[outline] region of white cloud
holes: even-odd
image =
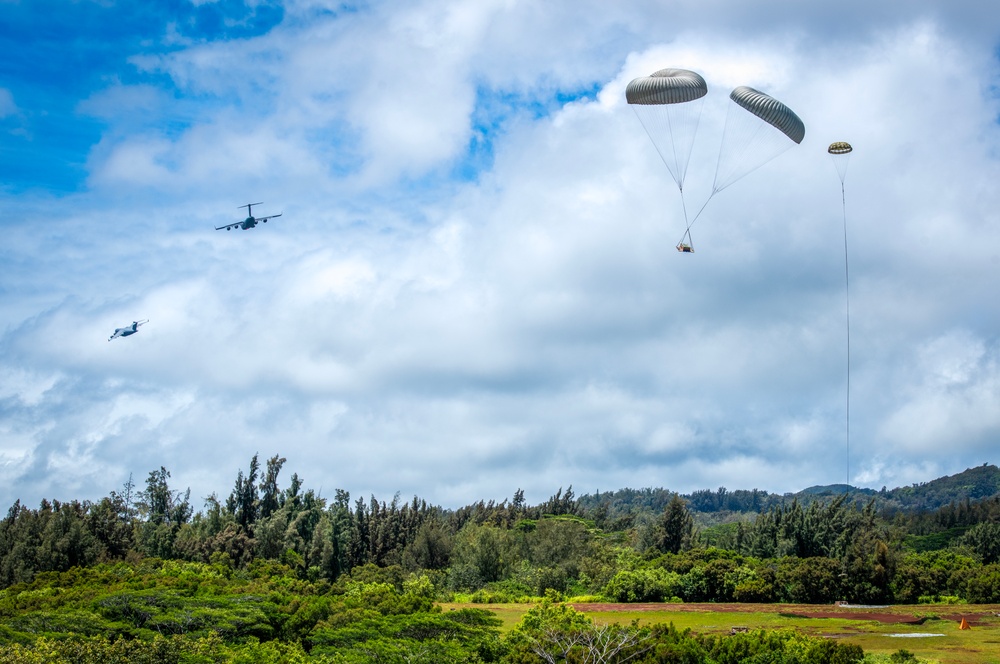
[[[18,108],[14,101],[13,95],[8,89],[0,88],[0,118],[8,117],[17,113],[18,112]]]
[[[881,426],[881,436],[903,454],[933,454],[937,449],[955,446],[983,452],[993,448],[1000,433],[1000,413],[995,406],[1000,402],[1000,348],[987,346],[983,340],[966,331],[951,331],[921,344],[916,349],[910,365],[896,377],[897,404]]]
[[[995,284],[1000,274],[997,192],[997,60],[973,25],[915,10],[906,18],[871,17],[857,4],[853,16],[867,29],[828,33],[822,15],[774,19],[776,28],[742,11],[720,19],[699,5],[679,3],[677,29],[659,4],[420,3],[324,17],[311,14],[321,3],[289,3],[284,24],[263,37],[133,58],[143,71],[170,74],[175,91],[116,83],[79,106],[111,125],[91,154],[90,191],[70,201],[47,201],[10,232],[12,324],[0,342],[3,384],[5,500],[72,489],[94,497],[163,464],[196,495],[225,490],[253,453],[281,453],[310,486],[387,496],[398,490],[450,505],[511,495],[519,486],[537,501],[572,483],[578,492],[633,486],[761,488],[779,492],[844,481],[846,366],[843,224],[839,181],[824,149],[834,139],[855,144],[846,190],[851,253],[851,481],[871,486],[928,479],[981,463],[998,430]],[[711,85],[689,178],[689,206],[699,206],[710,188],[731,86],[753,84],[793,107],[807,124],[805,141],[715,197],[693,230],[699,252],[683,257],[672,249],[683,230],[679,193],[622,94],[629,79],[672,64],[697,69]],[[284,216],[252,231],[216,232],[212,228],[237,218],[240,203],[261,200]],[[485,125],[492,153],[474,179],[449,175],[465,155],[476,121]],[[111,330],[136,318],[151,319],[138,335],[106,343]],[[79,470],[75,483],[55,486],[45,466]],[[512,107],[477,109],[483,89]]]

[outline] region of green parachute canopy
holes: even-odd
[[[849,143],[840,141],[829,144],[828,152],[832,155],[841,155],[850,153],[854,150]]]
[[[840,141],[829,144],[828,153],[830,154],[842,183],[844,183],[848,166],[853,148],[849,143]]]

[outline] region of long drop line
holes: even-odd
[[[840,179],[842,200],[844,241],[844,259],[846,314],[846,409],[846,451],[847,491],[850,487],[850,437],[851,431],[850,416],[851,394],[851,346],[850,323],[850,285],[848,233],[846,209],[846,191],[845,182],[850,155],[853,151],[853,147],[845,141],[837,141],[829,144],[828,151],[832,158]]]
[[[847,458],[847,479],[848,491],[850,486],[850,393],[851,355],[850,334],[850,301],[849,278],[848,239],[846,212],[846,201],[845,186],[842,179],[842,200],[845,255],[845,278],[847,345],[847,382],[846,405],[846,436]]]

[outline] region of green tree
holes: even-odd
[[[226,502],[227,511],[235,517],[237,523],[248,533],[252,534],[254,525],[257,520],[260,510],[260,504],[257,483],[259,468],[258,454],[256,452],[251,460],[248,475],[244,477],[242,470],[239,470],[234,488]]]
[[[516,552],[516,545],[510,531],[492,526],[469,524],[456,535],[456,543],[452,553],[452,567],[471,571],[480,583],[494,582],[505,578],[512,567],[520,559]],[[474,577],[468,576],[469,581]]]
[[[681,577],[678,573],[657,567],[634,570],[620,570],[608,583],[602,591],[608,596],[620,602],[655,602],[664,601],[679,596],[683,593],[683,589]]]
[[[112,492],[110,496],[103,498],[96,504],[91,506],[85,518],[87,528],[102,545],[106,556],[113,559],[123,559],[127,553],[134,545],[132,522],[127,505],[120,494]]]
[[[173,544],[178,529],[190,519],[193,511],[189,502],[190,488],[183,494],[170,488],[168,481],[170,474],[162,465],[159,470],[150,472],[146,482],[146,489],[138,494],[137,508],[140,516],[144,518],[136,533],[136,547],[145,555],[169,559],[175,555]]]
[[[439,519],[427,519],[421,525],[412,543],[407,547],[404,559],[410,562],[411,566],[417,569],[437,570],[444,569],[449,565],[453,544],[452,539]]]
[[[283,457],[276,455],[268,460],[266,473],[260,484],[260,518],[267,518],[281,506],[281,501],[282,495],[278,486],[278,476],[282,467],[287,460]]]
[[[189,502],[190,488],[184,495],[182,500],[180,492],[171,490],[168,481],[170,474],[162,465],[159,470],[150,472],[146,482],[146,489],[138,494],[138,507],[140,515],[149,523],[156,524],[168,524],[179,525],[186,522],[192,516],[192,509]]]
[[[655,532],[655,548],[662,553],[677,553],[682,550],[690,547],[694,530],[694,519],[688,510],[684,500],[675,494],[667,505],[657,525]]]
[[[104,548],[96,537],[86,528],[85,519],[86,507],[74,501],[71,503],[58,505],[48,519],[42,534],[39,545],[38,560],[39,569],[49,571],[65,571],[75,566],[84,567],[94,564],[103,553]]]
[[[835,560],[823,557],[814,557],[801,559],[790,557],[779,560],[776,578],[776,585],[779,590],[778,600],[795,603],[831,603],[842,597],[844,591],[839,563]]]
[[[969,602],[989,604],[994,603],[1000,603],[1000,565],[993,564],[984,567],[970,578],[967,585],[967,598]]]
[[[991,564],[1000,562],[1000,523],[984,522],[975,525],[959,540],[959,544],[969,547],[981,560],[983,564]]]
[[[653,647],[650,630],[640,628],[635,625],[596,625],[588,617],[565,604],[555,603],[548,597],[539,605],[529,610],[508,637],[510,651],[506,661],[517,662],[541,661],[547,664],[554,664],[562,662],[595,662],[622,663],[635,660]]]

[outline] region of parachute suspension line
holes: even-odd
[[[703,205],[689,222],[687,220],[687,214],[685,208],[685,214],[686,228],[684,236],[683,235],[681,241],[683,244],[685,236],[690,243],[690,229],[700,216],[708,204],[715,192],[713,191]]]
[[[761,167],[792,147],[795,143],[785,140],[784,136],[765,123],[759,122],[751,127],[739,126],[735,138],[731,138],[728,147],[724,141],[725,150],[720,150],[719,160],[713,185],[712,195],[722,191]],[[747,155],[755,155],[753,160]]]
[[[693,218],[688,221],[685,214],[686,228],[685,233],[681,240],[683,244],[685,236],[690,243],[690,229],[698,219],[713,197],[719,191],[713,180],[713,187],[708,197]],[[731,107],[727,108],[726,120],[723,131],[723,136],[717,161],[715,178],[718,179],[718,173],[723,154],[723,148],[726,144],[726,135],[729,130]]]
[[[692,142],[700,124],[703,104],[699,101],[693,104],[668,105],[666,114],[668,126],[671,136],[675,136],[675,119],[677,126],[676,133],[678,137],[683,136],[687,127]],[[691,157],[692,143],[684,144],[677,140],[672,140],[671,145],[675,164],[678,171],[677,183],[683,199],[683,187]],[[679,144],[682,150],[678,154]],[[685,210],[685,221],[687,220]]]
[[[686,227],[688,227],[688,215],[686,205],[686,200],[685,200],[683,187],[680,187],[680,194],[684,219]]]
[[[723,178],[720,184],[720,172],[724,162],[728,163],[731,171],[733,163],[739,163],[744,155],[749,152],[762,127],[740,122],[733,117],[740,118],[739,111],[735,117],[732,104],[727,109],[726,120],[716,166],[712,189],[707,199],[691,220],[687,223],[686,234],[690,239],[689,231],[715,195],[746,174],[730,177],[732,173],[723,174],[730,179]]]
[[[683,185],[680,183],[679,188],[683,214],[686,230],[681,239],[675,247],[680,251],[693,252],[693,244],[691,240],[689,231],[690,227],[688,220],[688,215],[684,193]]]
[[[733,177],[734,165],[740,162],[742,157],[747,153],[761,129],[761,123],[751,123],[748,115],[743,115],[744,111],[738,108],[735,104],[731,104],[727,109],[726,119],[723,131],[710,198],[739,178]],[[729,172],[723,173],[724,163]],[[720,173],[724,176],[720,182]]]
[[[684,178],[686,174],[686,166],[682,168],[678,158],[676,141],[671,140],[671,150],[673,161],[677,169],[677,173],[675,179],[683,200],[683,190]],[[666,125],[671,136],[673,136],[674,129],[669,105],[668,104],[666,114]],[[668,170],[673,170],[668,165]]]
[[[690,229],[687,229],[684,234],[676,246],[679,251],[686,253],[692,253],[694,252],[692,239],[690,233]]]

